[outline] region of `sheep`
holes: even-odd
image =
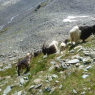
[[[70,31],[70,39],[71,43],[75,42],[75,44],[78,43],[79,39],[80,39],[81,31],[80,31],[78,26],[73,27]]]
[[[59,48],[60,48],[60,52],[64,50],[65,50],[65,49],[67,45],[68,39],[67,39],[63,42],[61,42]]]
[[[80,39],[82,39],[84,43],[85,41],[91,34],[95,34],[95,25],[91,26],[79,26],[79,30],[81,30],[81,34]]]
[[[35,57],[42,53],[42,50],[38,50],[34,51],[34,57]]]
[[[42,51],[44,55],[48,54],[47,55],[53,54],[59,51],[58,46],[58,42],[56,41],[51,41],[53,42],[49,45],[45,45],[45,43],[43,44]]]
[[[24,74],[28,72],[30,68],[29,65],[32,58],[32,53],[30,54],[31,53],[27,53],[25,58],[22,59],[17,62],[17,64],[16,68],[18,68],[17,73],[18,71],[18,76],[20,76],[20,71],[26,68],[26,72],[25,70]]]
[[[74,26],[70,31],[70,37],[71,43],[74,42],[75,42],[76,45],[78,43],[80,39],[84,42],[85,42],[85,41],[90,35],[95,33],[95,25],[91,26]]]

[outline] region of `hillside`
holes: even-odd
[[[69,38],[69,32],[72,27],[76,25],[94,25],[95,23],[95,13],[94,15],[95,9],[95,0],[79,0],[81,1],[75,0],[48,0],[39,4],[32,9],[31,8],[28,12],[24,12],[1,30],[0,31],[0,95],[50,95],[48,94],[55,95],[94,95],[95,93],[95,87],[94,83],[95,79],[94,77],[95,71],[94,73],[95,65],[95,38],[86,42],[87,43],[80,43],[75,46],[70,46],[69,44],[63,54],[53,54],[47,57],[46,57],[42,54],[37,57],[33,58],[32,59],[30,65],[31,66],[30,71],[26,74],[22,73],[20,77],[19,78],[17,74],[17,70],[15,67],[18,60],[24,57],[27,52],[32,52],[32,53],[36,50],[41,48],[44,41],[48,43],[54,40],[60,41],[64,41],[64,39]]]
[[[63,41],[64,39],[69,37],[69,31],[73,26],[78,25],[93,25],[95,21],[95,17],[94,12],[95,10],[94,5],[95,1],[93,0],[89,1],[85,0],[78,1],[76,0],[72,0],[71,2],[68,0],[65,1],[61,0],[48,0],[44,2],[39,4],[39,5],[32,9],[27,12],[22,12],[24,13],[16,18],[3,29],[1,30],[0,35],[0,56],[0,62],[7,64],[8,63],[13,62],[13,60],[24,57],[27,52],[34,52],[34,50],[41,48],[44,41],[51,42],[52,40]],[[21,19],[19,18],[24,17]]]
[[[46,57],[42,54],[34,58],[32,58],[30,65],[31,66],[32,66],[29,72],[26,74],[21,73],[21,76],[18,77],[16,68],[15,67],[16,63],[12,63],[12,64],[6,66],[6,64],[4,65],[0,65],[1,69],[0,70],[0,91],[1,95],[50,95],[48,94],[55,95],[75,95],[73,94],[82,95],[94,95],[95,93],[95,83],[94,85],[95,77],[94,79],[95,71],[94,73],[95,65],[95,43],[95,38],[93,38],[93,39],[85,43],[81,43],[77,45],[72,47],[73,46],[68,45],[66,49],[63,54],[53,54]]]

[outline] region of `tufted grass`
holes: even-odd
[[[34,58],[32,58],[30,65],[31,67],[29,72],[27,72],[31,74],[28,76],[29,81],[27,82],[22,86],[19,85],[19,81],[20,77],[17,76],[17,71],[14,64],[13,66],[12,64],[12,68],[0,72],[0,77],[5,77],[4,79],[0,80],[0,88],[3,90],[0,93],[3,93],[4,89],[9,85],[11,85],[13,87],[11,91],[7,94],[10,95],[11,95],[17,91],[22,91],[22,93],[27,92],[27,94],[25,95],[32,95],[32,94],[36,95],[39,90],[42,89],[43,93],[43,95],[49,95],[51,92],[51,95],[74,95],[73,89],[74,90],[76,90],[77,94],[77,95],[81,95],[82,92],[86,92],[86,94],[84,95],[94,95],[95,93],[95,83],[94,85],[95,79],[95,65],[93,64],[91,64],[92,68],[87,72],[83,71],[83,69],[79,69],[74,66],[75,65],[71,66],[71,68],[64,70],[61,67],[59,71],[54,69],[50,71],[49,70],[50,66],[51,68],[50,62],[52,61],[56,61],[56,64],[60,64],[59,63],[56,59],[58,59],[56,58],[63,55],[61,54],[53,54],[44,59],[43,58],[43,54],[40,55]],[[84,56],[83,51],[81,51],[77,53],[77,49],[74,53],[70,53],[68,52],[69,48],[70,47],[68,47],[64,55],[61,59],[65,59],[69,58],[69,59],[73,56],[77,54],[78,54],[82,57]],[[35,90],[33,88],[30,92],[29,90],[30,86],[35,85],[37,84],[33,82],[35,79],[39,79],[40,78],[44,81],[41,81],[42,85],[40,88]],[[85,48],[90,49],[94,47],[95,46],[94,43],[95,40],[91,40],[91,42],[89,42],[78,44]],[[53,78],[49,83],[44,80],[49,80],[48,79],[48,78],[46,79],[46,75],[53,75],[51,74],[55,74],[59,77],[57,78]],[[45,87],[50,87],[51,89],[55,89],[54,92],[52,92],[44,91]],[[84,74],[89,74],[89,76],[87,78],[83,79],[82,76]],[[62,88],[60,90],[59,87],[61,84],[62,86]],[[26,75],[21,74],[21,77],[26,76]],[[6,78],[7,76],[11,76],[11,78]],[[83,65],[82,61],[81,64],[82,65]],[[3,86],[1,85],[6,84]],[[73,49],[72,47],[71,51]],[[84,69],[86,67],[85,65]],[[9,82],[6,82],[7,81]],[[59,82],[56,82],[57,81]]]

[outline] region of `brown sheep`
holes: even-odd
[[[16,68],[18,68],[17,73],[18,71],[18,76],[20,76],[20,70],[22,70],[26,68],[26,72],[25,70],[24,74],[28,72],[30,68],[29,65],[32,58],[32,54],[28,53],[27,53],[25,58],[22,59],[17,62],[17,64]]]

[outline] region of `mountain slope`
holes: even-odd
[[[44,2],[28,12],[31,12],[27,15],[23,13],[21,16],[14,19],[13,22],[8,25],[2,30],[1,31],[0,43],[1,49],[0,47],[1,56],[0,58],[1,62],[8,63],[12,60],[23,57],[26,53],[27,52],[32,52],[37,49],[41,48],[42,45],[44,41],[51,42],[52,40],[63,41],[64,39],[69,37],[69,30],[75,25],[81,25],[85,24],[86,25],[90,25],[94,24],[94,9],[94,0],[88,1],[90,0],[83,0],[79,1],[75,0],[65,0],[67,1],[59,0],[48,0]],[[70,22],[64,22],[63,20],[68,18],[68,16],[75,16],[74,21]],[[24,18],[22,18],[19,22],[19,18],[24,15],[25,15]],[[86,17],[76,17],[78,16],[88,16]],[[2,57],[3,55],[5,59],[3,61]],[[9,57],[12,56],[12,58]],[[14,21],[16,20],[17,22]],[[72,18],[71,19],[72,21]]]

